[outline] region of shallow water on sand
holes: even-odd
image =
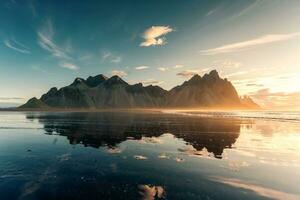
[[[259,116],[258,112],[255,117],[245,117],[238,115],[230,116],[222,114],[196,115],[187,114],[183,115],[167,113],[127,113],[123,112],[91,113],[74,113],[0,112],[0,199],[50,199],[185,199],[300,199],[300,123],[296,120],[285,120],[274,118],[270,120]]]

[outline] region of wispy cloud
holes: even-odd
[[[199,73],[198,72],[197,70],[185,70],[176,74],[178,75],[176,76],[181,76],[186,78],[187,77],[188,78]]]
[[[162,37],[169,33],[175,30],[168,26],[153,26],[149,28],[144,32],[144,33],[142,37],[144,38],[144,42],[141,43],[140,46],[144,47],[161,45],[165,45],[167,43],[165,37]]]
[[[160,67],[156,69],[159,69],[157,70],[164,72],[169,70],[169,68],[167,67]]]
[[[144,65],[142,66],[135,67],[136,70],[142,70],[150,68],[149,67]]]
[[[239,72],[234,72],[226,75],[224,76],[229,78],[230,78],[230,77],[242,75],[247,74],[250,72],[248,71],[237,71]]]
[[[298,81],[300,74],[294,71],[292,72],[282,73],[278,74],[276,70],[269,67],[258,66],[248,70],[248,72],[243,75],[235,76],[231,76],[230,79],[238,91],[242,94],[250,95],[254,93],[259,89],[268,88],[272,88],[273,92],[280,92],[285,91],[283,92],[290,93],[299,92],[299,88],[297,84],[294,84]],[[298,102],[293,102],[296,103]]]
[[[21,100],[25,98],[22,97],[0,97],[0,100]]]
[[[247,1],[247,4],[245,4],[245,7],[241,9],[236,12],[233,12],[231,17],[228,19],[226,20],[232,20],[242,16],[252,11],[253,11],[253,9],[257,7],[258,6],[260,6],[258,5],[264,1],[258,0],[254,0],[252,1]]]
[[[143,83],[145,85],[159,85],[165,82],[153,79],[148,79],[140,82]]]
[[[226,68],[230,68],[234,69],[239,68],[243,66],[243,63],[235,61],[227,60],[217,60],[219,61],[214,61],[213,64],[217,66],[220,66]]]
[[[220,7],[215,7],[217,8],[214,8],[207,12],[206,16],[208,16],[212,15],[217,12]]]
[[[4,42],[5,46],[18,52],[25,54],[29,54],[31,53],[29,48],[17,41],[12,39],[13,40],[4,40]]]
[[[60,66],[63,68],[66,68],[74,71],[78,71],[80,69],[77,65],[70,63],[66,62],[62,62],[61,64],[60,62]]]
[[[107,62],[116,63],[120,63],[122,61],[122,57],[114,54],[112,52],[108,51],[102,51],[102,57],[101,55],[102,59],[102,62],[109,61]]]
[[[55,33],[53,25],[51,20],[49,18],[44,25],[37,31],[38,39],[38,43],[40,46],[42,48],[49,52],[54,56],[59,58],[63,58],[68,59],[71,57],[68,55],[67,56],[66,50],[60,47],[55,43],[53,38]]]
[[[175,75],[180,76],[184,78],[189,78],[197,74],[202,74],[200,73],[206,72],[210,70],[210,68],[206,68],[202,69],[198,69],[190,70],[185,70],[180,72]]]
[[[118,56],[111,59],[112,64],[113,63],[120,63],[122,59],[120,56]]]
[[[251,83],[247,83],[246,86],[251,87],[263,87],[264,85],[263,84]]]
[[[265,35],[260,37],[245,41],[229,44],[225,45],[215,48],[205,50],[201,50],[200,53],[203,55],[213,55],[217,54],[226,53],[235,52],[243,50],[256,46],[266,44],[293,39],[300,36],[300,32],[296,32],[298,33],[282,34],[273,34]]]
[[[182,65],[176,65],[172,67],[158,67],[157,70],[164,72],[174,69],[179,69],[185,67]],[[143,65],[141,66],[135,67],[136,70],[142,70],[150,68],[151,67]]]
[[[299,109],[300,107],[300,103],[299,105],[300,99],[300,92],[289,92],[291,93],[283,92],[271,92],[270,88],[265,88],[263,89],[258,90],[255,92],[249,93],[249,97],[250,96],[257,102],[265,108],[280,109],[289,109],[293,108],[294,109]]]
[[[31,66],[31,67],[33,70],[41,72],[49,75],[53,73],[51,73],[43,69],[42,65],[35,65],[37,64]]]
[[[33,16],[36,17],[38,16],[37,11],[36,9],[33,1],[29,1],[29,8]]]
[[[111,56],[111,52],[105,51],[103,51],[102,54],[102,59],[105,60]]]
[[[173,67],[175,69],[179,69],[184,67],[184,65],[183,65],[178,64]]]
[[[24,104],[24,100],[27,98],[19,97],[0,97],[0,108],[4,108],[15,107],[20,106],[23,102]]]
[[[91,59],[95,56],[94,55],[90,53],[86,53],[82,55],[77,59],[81,61],[86,61]]]
[[[72,46],[72,42],[71,38],[67,38],[62,44],[57,44],[54,39],[55,33],[55,29],[54,27],[51,19],[47,19],[43,25],[37,30],[38,42],[39,46],[50,53],[53,56],[58,59],[58,63],[60,67],[68,69],[75,71],[79,71],[80,67],[74,63],[74,59],[71,54],[72,54],[74,50]],[[76,59],[79,60],[81,59]]]
[[[120,77],[128,76],[127,75],[127,73],[125,71],[121,70],[114,70],[110,73],[113,75],[116,75]]]

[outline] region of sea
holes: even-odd
[[[161,111],[138,111],[134,112],[116,111],[86,112],[0,112],[0,200],[67,200],[130,199],[153,200],[159,199],[184,200],[202,200],[263,199],[296,200],[300,199],[300,112],[293,111],[186,111],[165,110]]]

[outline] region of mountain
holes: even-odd
[[[171,107],[197,107],[201,106],[206,107],[212,107],[235,106],[242,106],[241,100],[239,97],[237,92],[232,84],[226,79],[221,79],[217,71],[213,70],[209,74],[205,74],[202,78],[198,75],[194,75],[191,79],[185,82],[181,85],[174,88],[169,91],[167,101]]]
[[[131,85],[126,82],[121,78],[117,76],[113,76],[109,78],[103,75],[91,76],[86,79],[76,78],[70,85],[58,89],[55,87],[51,88],[46,94],[42,95],[40,99],[33,98],[19,108],[24,109],[30,109],[34,108],[38,109],[55,108],[69,109],[74,108],[84,109],[113,108],[201,108],[220,108],[226,107],[243,108],[256,109],[260,107],[249,97],[240,98],[232,83],[226,79],[219,78],[218,71],[214,70],[203,76],[195,75],[190,79],[179,86],[175,87],[169,91],[165,90],[161,87],[152,85],[144,86],[140,83]]]
[[[35,98],[37,97],[32,97],[34,98],[29,99],[26,104],[20,106],[19,108],[33,108],[44,109],[48,108],[48,105],[43,102],[42,100]]]

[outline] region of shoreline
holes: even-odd
[[[261,111],[268,111],[263,109],[231,108],[112,108],[92,109],[84,109],[76,108],[72,109],[64,108],[42,109],[30,109],[10,108],[0,108],[0,112],[141,112],[154,113],[170,111],[177,112],[218,112],[239,111],[252,111],[256,112]]]
[[[259,109],[261,110],[247,109],[219,109],[213,108],[209,109],[205,108],[192,109],[182,108],[184,109],[175,108],[164,108],[160,109],[156,108],[117,108],[111,109],[105,109],[0,109],[0,114],[3,113],[3,114],[11,112],[12,113],[30,113],[34,114],[43,113],[47,114],[56,113],[112,113],[144,114],[169,115],[185,117],[208,118],[223,119],[228,118],[242,120],[254,120],[277,121],[294,122],[299,123],[300,121],[299,114],[300,116],[300,111],[276,110],[267,110]],[[283,112],[280,114],[277,112]],[[294,113],[298,113],[295,115]]]

